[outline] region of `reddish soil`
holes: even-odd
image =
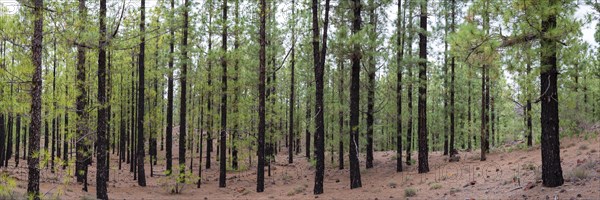
[[[541,187],[541,155],[539,146],[527,149],[518,149],[516,145],[507,145],[494,149],[484,162],[479,161],[479,151],[467,152],[458,152],[461,157],[460,162],[449,163],[440,152],[431,152],[429,158],[431,172],[424,174],[417,174],[416,165],[404,166],[404,172],[395,173],[395,165],[394,152],[375,152],[374,169],[364,169],[364,155],[361,155],[361,164],[362,188],[349,190],[349,180],[348,163],[345,164],[345,170],[338,170],[336,165],[330,162],[330,155],[326,155],[325,193],[321,195],[313,195],[312,191],[314,176],[314,170],[304,156],[296,155],[294,164],[287,165],[287,153],[283,147],[272,167],[272,175],[265,178],[265,193],[256,193],[256,168],[238,172],[228,172],[227,188],[218,188],[218,162],[214,160],[212,169],[203,170],[202,187],[197,189],[195,184],[185,185],[181,194],[172,194],[166,185],[173,186],[174,180],[168,181],[164,175],[149,177],[150,166],[146,163],[147,187],[139,187],[129,171],[129,165],[123,163],[123,170],[117,170],[117,154],[111,155],[111,166],[108,192],[111,199],[316,199],[405,199],[407,190],[415,190],[415,199],[600,199],[600,138],[586,139],[581,138],[565,139],[561,140],[561,152],[563,172],[566,181],[563,186],[552,188]],[[73,199],[94,199],[96,170],[94,163],[90,168],[88,193],[81,191],[82,185],[75,182],[75,178],[60,170],[53,174],[47,169],[42,169],[41,192],[45,194],[44,198]],[[26,160],[21,160],[20,166],[15,169],[12,160],[8,169],[2,170],[17,180],[16,197],[21,196],[26,191],[27,183]],[[160,151],[159,163],[154,168],[155,174],[161,174],[164,169],[164,151]],[[199,155],[195,154],[194,174],[197,175]],[[177,146],[173,152],[177,155]],[[172,159],[177,164],[177,158]]]

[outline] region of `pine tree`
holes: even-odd
[[[427,128],[427,63],[427,38],[426,34],[427,28],[427,0],[426,0],[420,4],[420,28],[423,29],[419,33],[419,55],[420,59],[419,64],[419,88],[418,111],[418,150],[418,173],[425,173],[429,172],[428,157],[428,141],[427,137],[428,133]]]
[[[138,128],[137,137],[137,144],[136,161],[138,176],[138,185],[145,187],[146,185],[145,173],[144,164],[145,153],[144,140],[144,127],[145,105],[145,42],[145,0],[141,0],[140,13],[141,11],[140,20],[141,18],[140,24],[141,40],[139,45],[138,68],[138,99],[137,130]]]
[[[362,187],[361,177],[360,173],[358,155],[359,133],[358,135],[359,127],[359,102],[360,96],[359,92],[360,84],[360,53],[361,55],[360,46],[355,40],[353,47],[351,58],[352,64],[350,94],[350,140],[349,144],[350,178],[350,188],[352,189]],[[357,35],[361,30],[361,9],[362,5],[360,0],[354,0],[352,4],[353,17],[352,26],[352,34]]]
[[[220,149],[219,157],[220,165],[219,172],[220,170],[219,181],[219,187],[226,187],[226,150],[227,118],[227,62],[226,58],[227,50],[227,0],[223,0],[222,11],[223,14],[222,19],[223,26],[222,41],[222,53],[221,62],[222,68],[221,89],[221,105],[220,109],[221,115],[221,122],[220,145]]]
[[[266,0],[260,0],[259,11],[260,22],[259,33],[259,42],[260,46],[259,55],[259,75],[258,86],[259,98],[258,113],[259,117],[258,130],[258,147],[257,151],[258,156],[257,173],[257,192],[264,192],[264,176],[265,156],[264,152],[265,146],[265,92],[266,89],[265,84],[265,74],[266,68],[265,57],[266,41],[265,37],[266,35],[265,31],[266,21]]]
[[[36,200],[40,200],[40,183],[39,156],[41,124],[42,99],[42,68],[43,38],[43,11],[44,4],[43,0],[34,0],[34,21],[33,23],[34,29],[32,41],[32,62],[34,66],[34,71],[32,79],[31,101],[32,99],[31,108],[31,118],[28,157],[28,185],[27,190],[28,196]]]

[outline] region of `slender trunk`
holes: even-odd
[[[450,135],[449,148],[450,152],[455,152],[454,151],[455,149],[454,145],[455,143],[455,58],[453,55],[451,58],[450,71],[451,75],[450,80]],[[456,4],[455,0],[451,0],[451,32],[454,33],[455,31],[455,26],[456,8]],[[449,155],[453,157],[452,153]]]
[[[324,101],[324,94],[323,92],[324,82],[323,78],[327,46],[327,35],[329,18],[330,0],[325,0],[325,15],[322,42],[323,44],[321,50],[316,52],[318,55],[318,62],[315,61],[315,80],[316,84],[315,97],[316,97],[315,110],[316,114],[315,121],[315,133],[316,137],[315,144],[315,148],[316,152],[315,157],[317,157],[315,179],[314,194],[323,194],[323,184],[325,165],[325,136],[324,115],[325,109],[323,101]],[[313,0],[313,35],[318,37],[319,31],[317,23],[318,23],[318,7],[317,0]],[[313,42],[313,48],[319,48],[318,42]]]
[[[166,172],[169,176],[172,172],[172,162],[173,124],[173,111],[174,85],[173,76],[174,54],[174,32],[173,21],[175,9],[174,4],[174,0],[170,0],[171,10],[170,8],[171,13],[170,17],[171,23],[169,29],[170,34],[169,43],[169,54],[168,69],[167,98],[167,114],[166,137]]]
[[[179,161],[179,171],[181,175],[182,173],[184,178],[179,179],[182,184],[185,180],[185,173],[186,151],[185,147],[186,137],[187,132],[186,131],[186,115],[187,109],[186,105],[187,89],[187,65],[189,61],[188,56],[188,20],[189,4],[188,0],[184,0],[183,20],[184,20],[183,28],[182,47],[182,65],[180,81],[181,88],[180,103],[180,122],[179,126],[180,130],[179,135],[179,153],[178,157]]]
[[[295,87],[295,39],[296,41],[295,30],[296,25],[295,18],[295,0],[292,0],[292,20],[294,21],[292,27],[292,37],[291,42],[292,40],[291,57],[291,65],[290,74],[291,78],[290,83],[290,88],[289,111],[289,127],[288,134],[289,136],[287,141],[288,147],[288,163],[293,163],[294,136],[294,119]]]
[[[97,165],[96,188],[97,186],[96,197],[99,199],[108,199],[107,190],[107,179],[108,175],[107,156],[108,140],[107,136],[108,120],[107,100],[106,91],[106,48],[107,44],[106,39],[107,39],[106,32],[106,0],[100,0],[100,10],[99,31],[100,35],[98,61],[98,100],[99,106],[98,110],[97,139],[96,143],[97,145]]]
[[[527,130],[527,146],[530,147],[533,145],[533,136],[532,117],[532,111],[531,113],[532,108],[532,104],[530,96],[529,85],[531,84],[527,83],[526,84],[525,89],[526,101],[525,110],[525,114]],[[527,62],[526,69],[527,76],[528,78],[531,72],[531,64]]]
[[[359,102],[360,96],[359,92],[360,86],[360,64],[361,56],[360,45],[358,42],[353,45],[353,49],[351,57],[352,63],[350,94],[350,139],[349,146],[350,176],[350,188],[352,189],[362,187],[358,156],[359,133]],[[352,35],[357,35],[361,29],[361,9],[362,5],[360,0],[353,0],[352,6],[353,12],[352,31]]]
[[[138,69],[138,100],[137,107],[138,111],[137,118],[137,151],[136,159],[137,157],[138,186],[139,185],[145,188],[146,184],[144,164],[145,153],[144,140],[144,127],[145,105],[145,39],[145,0],[141,0],[141,4],[140,8],[141,14],[140,28],[141,34],[141,41],[139,46]]]
[[[88,147],[86,134],[88,133],[87,128],[88,114],[86,110],[87,105],[86,76],[87,73],[85,68],[86,58],[84,47],[78,45],[77,50],[77,87],[79,91],[76,100],[76,112],[77,116],[76,131],[76,170],[77,182],[83,183],[88,178],[83,175],[87,175],[87,151]],[[85,21],[87,13],[85,5],[85,0],[79,0],[78,9],[80,20]],[[84,26],[80,26],[79,31],[81,35],[85,30]]]
[[[234,116],[235,114],[234,127],[232,141],[232,168],[236,171],[238,168],[238,150],[237,141],[239,137],[239,120],[240,116],[239,111],[239,88],[240,88],[238,80],[240,71],[239,70],[239,58],[235,58],[234,68],[235,72],[234,79],[234,98],[233,102],[234,106]],[[234,45],[234,51],[238,53],[239,43],[239,33],[240,25],[239,27],[240,22],[239,15],[239,0],[235,0],[235,21],[234,40],[235,38]]]
[[[373,138],[374,112],[375,90],[375,80],[376,66],[374,55],[375,51],[375,47],[374,43],[376,39],[376,26],[375,5],[373,0],[369,0],[369,23],[371,27],[371,34],[369,34],[369,38],[370,42],[369,49],[370,53],[368,57],[368,69],[367,74],[368,82],[367,105],[367,120],[367,130],[366,134],[367,138],[366,155],[366,168],[368,169],[373,167]]]
[[[207,98],[208,98],[207,103],[207,110],[208,114],[207,125],[208,123],[207,134],[206,165],[206,169],[211,169],[211,154],[213,150],[213,141],[212,136],[213,126],[212,98],[212,58],[207,58],[208,65],[207,74],[208,91]],[[208,13],[209,17],[208,44],[208,48],[209,54],[212,49],[212,18],[213,2],[212,0],[208,2],[209,4],[209,9]]]
[[[258,85],[259,97],[258,113],[259,117],[258,130],[258,149],[257,182],[257,192],[264,192],[264,173],[265,157],[264,153],[265,133],[265,67],[265,47],[266,49],[265,33],[266,19],[265,21],[266,13],[266,0],[260,0],[260,10],[259,14],[260,18],[259,37],[260,48],[259,51],[259,81]]]
[[[32,39],[32,62],[35,68],[32,79],[32,83],[31,98],[32,96],[30,130],[28,158],[28,186],[27,190],[28,196],[36,200],[40,200],[39,185],[40,174],[39,167],[39,149],[41,125],[42,95],[42,65],[43,17],[43,0],[34,0],[34,15],[35,19],[33,23],[34,27],[34,31]]]
[[[226,144],[227,122],[227,62],[226,58],[227,48],[227,0],[223,0],[222,11],[223,28],[222,39],[222,49],[223,53],[221,58],[222,72],[223,72],[221,80],[221,105],[220,109],[221,115],[221,121],[220,146],[220,160],[219,187],[226,187]]]
[[[397,38],[396,43],[397,47],[396,62],[397,67],[396,98],[397,114],[396,125],[396,172],[403,172],[402,165],[402,73],[403,69],[402,69],[404,53],[404,40],[406,31],[405,26],[405,16],[406,10],[402,8],[401,1],[398,1],[397,7],[398,5],[397,25],[396,30]]]
[[[427,28],[427,0],[421,3],[420,24],[421,32],[419,32],[419,56],[421,60],[419,63],[420,66],[419,71],[419,88],[418,111],[418,141],[419,139],[418,172],[421,173],[425,173],[429,172],[428,157],[428,142],[427,135],[428,137],[427,124],[427,108],[426,110],[427,102],[427,38],[426,34]]]
[[[413,146],[413,103],[413,84],[414,80],[412,71],[413,65],[412,61],[408,65],[407,75],[408,79],[407,98],[408,103],[407,107],[408,111],[407,132],[406,163],[407,165],[411,165],[412,163],[411,155]],[[408,27],[409,33],[407,45],[408,45],[408,57],[412,59],[412,51],[413,51],[412,47],[414,31],[412,31],[413,27],[413,22],[412,18],[413,12],[413,6],[412,8],[413,2],[410,0],[405,1],[408,5],[409,14],[408,15]]]
[[[339,80],[340,80],[338,88],[339,101],[340,105],[339,112],[339,135],[338,142],[339,140],[338,161],[338,169],[344,169],[344,141],[343,143],[344,135],[344,125],[345,121],[344,116],[345,115],[344,110],[344,104],[347,100],[344,95],[344,78],[346,75],[344,69],[344,62],[340,57],[339,66]]]

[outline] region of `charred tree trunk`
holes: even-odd
[[[265,156],[264,152],[265,138],[265,76],[265,68],[266,70],[265,61],[265,54],[266,42],[265,38],[266,14],[266,0],[260,0],[260,10],[259,14],[260,18],[259,37],[260,48],[259,53],[259,82],[258,87],[259,95],[258,116],[259,114],[258,133],[258,146],[257,183],[257,192],[264,192],[264,174]]]
[[[397,48],[396,61],[397,68],[396,97],[397,114],[396,125],[396,172],[403,172],[402,165],[402,78],[404,50],[404,39],[406,31],[405,26],[405,16],[406,10],[402,9],[401,1],[398,1],[397,7],[398,11],[396,32],[397,36],[396,41]]]
[[[81,183],[86,182],[87,178],[87,168],[88,147],[86,134],[88,133],[87,128],[88,114],[86,109],[87,103],[86,76],[87,73],[85,68],[86,58],[84,47],[78,45],[77,50],[77,87],[79,92],[76,98],[76,112],[77,116],[76,131],[76,172],[77,182]],[[79,14],[81,20],[85,21],[87,13],[85,5],[85,0],[79,0],[78,14]],[[80,26],[79,31],[81,35],[85,30],[84,26]]]
[[[139,47],[138,68],[138,100],[137,107],[138,111],[137,118],[137,145],[136,152],[138,179],[138,185],[144,187],[146,186],[145,172],[144,165],[145,151],[144,142],[144,127],[145,105],[145,39],[145,0],[141,0],[141,4],[140,8],[141,14],[140,28],[141,34],[141,39]]]
[[[564,184],[562,173],[560,154],[559,127],[558,93],[557,80],[558,73],[557,66],[557,42],[550,38],[542,38],[541,43],[541,49],[542,49],[540,61],[541,67],[541,73],[540,77],[541,85],[541,113],[542,135],[541,145],[542,161],[542,177],[543,185],[547,187],[556,187]],[[552,31],[556,28],[557,22],[557,11],[555,11],[542,19],[542,33],[546,33]],[[560,5],[559,0],[550,0],[550,6],[555,6]]]
[[[418,119],[418,142],[419,140],[418,171],[420,173],[425,173],[429,172],[428,157],[428,142],[427,135],[428,137],[427,124],[427,108],[426,110],[427,102],[427,38],[426,34],[427,28],[427,0],[421,3],[420,24],[421,32],[419,32],[419,56],[421,60],[419,64],[419,82]]]
[[[349,146],[350,176],[350,188],[353,189],[362,187],[358,156],[359,146],[358,148],[359,140],[359,102],[360,96],[359,92],[360,86],[360,65],[361,55],[360,44],[354,43],[351,57],[352,63],[351,81],[350,90],[350,139]],[[352,5],[353,16],[352,27],[352,35],[357,35],[361,29],[361,9],[362,5],[360,0],[353,0]]]
[[[31,110],[31,120],[30,129],[31,131],[29,139],[28,172],[28,183],[27,192],[29,197],[33,197],[33,199],[40,200],[39,185],[40,174],[39,167],[39,149],[41,126],[42,94],[42,54],[43,49],[42,45],[43,37],[43,0],[34,0],[34,31],[32,39],[32,62],[35,68],[33,74],[31,95],[32,99]]]
[[[226,187],[226,145],[227,123],[227,62],[226,58],[227,46],[227,0],[223,0],[222,11],[223,28],[222,39],[222,49],[223,53],[221,59],[222,70],[221,87],[221,108],[220,106],[221,118],[220,146],[219,160],[220,164],[219,177],[219,187]]]
[[[169,43],[169,57],[168,66],[169,70],[168,74],[167,93],[167,114],[166,118],[167,122],[166,127],[166,167],[167,175],[170,175],[172,172],[172,162],[173,124],[173,109],[174,93],[173,69],[174,61],[174,32],[173,21],[175,9],[174,4],[174,0],[170,1],[171,10],[171,23],[169,29],[170,34]]]
[[[320,51],[318,50],[319,46],[318,39],[319,30],[318,25],[318,4],[317,0],[313,0],[313,38],[314,36],[313,46],[316,50],[312,51],[317,54],[315,62],[315,81],[316,85],[315,96],[315,110],[316,114],[315,123],[315,148],[316,166],[314,194],[323,194],[323,184],[325,165],[325,143],[324,108],[324,94],[323,92],[324,82],[323,78],[327,46],[327,35],[329,18],[330,0],[325,0],[325,15],[322,42],[322,47]]]
[[[188,20],[189,4],[188,0],[184,0],[183,20],[184,20],[183,28],[182,47],[182,65],[180,81],[181,88],[180,103],[180,116],[179,149],[179,153],[178,157],[179,161],[179,170],[180,174],[185,174],[186,151],[186,121],[187,103],[186,99],[187,95],[187,79],[188,49],[188,28],[189,24]],[[185,179],[185,175],[180,181],[180,183],[183,183]]]
[[[98,110],[97,139],[96,143],[97,145],[97,166],[98,170],[96,178],[96,188],[97,186],[96,197],[99,199],[108,199],[107,190],[108,167],[107,163],[108,133],[108,117],[106,87],[106,79],[107,75],[106,62],[106,48],[107,44],[106,25],[106,0],[100,0],[100,11],[99,30],[100,36],[98,62],[98,100],[99,106]]]
[[[368,169],[373,167],[373,133],[374,119],[375,89],[376,85],[375,81],[376,65],[374,56],[375,50],[374,44],[369,44],[368,65],[367,77],[368,81],[367,106],[366,120],[367,124],[367,130],[366,134],[367,138],[366,155],[366,168]],[[368,5],[369,9],[369,23],[371,27],[371,33],[369,36],[370,43],[374,43],[376,39],[376,26],[375,5],[373,0],[370,0]]]

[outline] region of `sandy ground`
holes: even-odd
[[[111,199],[317,199],[405,199],[407,190],[415,190],[415,196],[411,199],[600,199],[600,139],[596,137],[591,139],[575,138],[561,140],[561,153],[563,172],[566,181],[563,186],[552,188],[541,187],[541,155],[539,145],[529,149],[523,148],[519,149],[516,145],[506,145],[492,150],[485,162],[479,161],[479,151],[467,152],[460,152],[461,161],[450,163],[438,152],[431,152],[429,158],[430,172],[425,174],[417,174],[416,165],[404,166],[404,172],[396,173],[394,152],[375,152],[374,168],[365,170],[364,155],[361,155],[361,164],[362,188],[349,190],[349,176],[347,156],[344,170],[338,170],[337,165],[330,162],[331,155],[327,154],[324,188],[325,194],[313,196],[314,170],[303,155],[295,156],[295,164],[287,164],[287,151],[282,147],[272,167],[272,175],[265,178],[265,193],[256,193],[256,168],[238,172],[228,172],[227,188],[218,188],[218,162],[214,160],[212,169],[203,169],[202,187],[197,189],[195,184],[185,185],[181,194],[172,194],[168,188],[176,184],[162,175],[150,177],[150,167],[146,162],[147,187],[139,187],[129,171],[129,165],[123,163],[123,170],[118,170],[116,154],[112,156],[108,193]],[[95,199],[95,164],[90,167],[89,192],[82,191],[82,184],[75,183],[75,178],[61,170],[51,173],[49,169],[42,169],[41,191],[46,199]],[[25,192],[27,185],[26,160],[21,160],[20,166],[15,169],[12,160],[8,169],[1,170],[17,180],[16,197]],[[160,151],[159,163],[154,168],[155,174],[161,174],[164,167],[164,151]],[[198,154],[194,159],[194,174],[198,174]],[[177,155],[177,146],[173,152]],[[415,151],[412,157],[417,157]]]

